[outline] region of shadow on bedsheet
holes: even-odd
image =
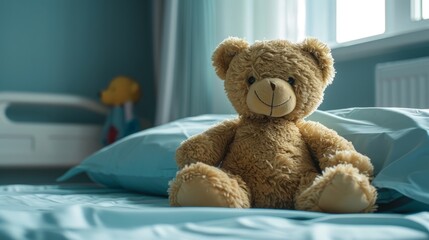
[[[377,204],[378,206],[377,213],[399,213],[404,214],[420,212],[425,211],[429,211],[429,205],[424,203],[405,196],[396,191],[389,189],[378,189],[378,195]]]
[[[0,185],[19,184],[38,184],[36,185],[45,184],[58,184],[56,180],[60,176],[69,169],[61,168],[49,168],[45,169],[41,168],[0,168]],[[68,181],[68,183],[93,183],[86,174],[81,174]]]

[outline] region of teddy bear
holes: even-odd
[[[181,143],[176,152],[176,160],[179,170],[174,179],[170,182],[169,199],[171,206],[199,206],[245,208],[268,208],[291,209],[333,213],[358,213],[373,212],[376,208],[375,203],[377,195],[376,189],[371,185],[373,166],[368,157],[357,152],[352,144],[332,130],[317,122],[305,120],[322,102],[325,89],[333,80],[335,73],[332,56],[328,46],[315,38],[308,38],[301,42],[296,43],[285,40],[274,40],[258,41],[251,45],[243,39],[231,37],[224,40],[215,50],[212,57],[212,62],[218,77],[224,81],[224,87],[228,98],[238,114],[237,118],[221,122],[202,133],[193,136]]]
[[[133,111],[133,104],[139,100],[141,93],[139,84],[134,79],[124,76],[118,76],[112,79],[107,89],[101,91],[100,96],[101,102],[111,107],[111,110],[102,129],[102,141],[104,145],[108,145],[128,135],[139,131],[141,128],[140,124]]]

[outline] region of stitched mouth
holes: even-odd
[[[271,101],[272,100],[271,104],[268,104],[261,99],[257,93],[256,90],[254,92],[259,101],[265,105],[271,108],[274,108],[279,107],[287,103],[291,98],[291,96],[289,96],[289,98],[285,101],[279,104],[275,105],[273,105],[274,97],[274,91],[272,97]]]

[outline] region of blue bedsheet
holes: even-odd
[[[298,239],[429,239],[429,212],[405,215],[393,214],[351,214],[339,215],[287,210],[259,209],[190,208],[169,208],[167,198],[149,196],[91,185],[51,185],[41,186],[19,185],[0,186],[0,239],[176,239]]]

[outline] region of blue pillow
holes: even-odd
[[[429,110],[390,108],[351,108],[323,112],[318,110],[306,119],[317,121],[334,130],[353,143],[357,150],[371,158],[375,168],[375,176],[373,184],[380,189],[379,203],[391,202],[401,196],[405,196],[425,204],[429,204],[429,149]],[[195,117],[185,118],[131,135],[97,152],[69,171],[58,180],[65,180],[84,171],[95,182],[111,187],[118,187],[146,193],[167,196],[168,183],[175,175],[177,168],[175,161],[175,152],[180,143],[191,136],[204,131],[213,125],[223,120],[235,117],[234,115],[204,115]]]
[[[168,182],[175,176],[178,169],[175,160],[175,152],[180,143],[191,136],[202,132],[223,120],[235,117],[234,115],[201,115],[203,116],[192,117],[181,119],[170,123],[145,130],[128,136],[100,150],[87,158],[78,165],[68,171],[57,180],[64,181],[72,177],[81,173],[86,173],[90,179],[97,183],[114,188],[122,188],[156,195],[167,196]]]
[[[420,206],[419,209],[429,210],[429,110],[404,108],[351,108],[322,112],[318,111],[309,117],[308,120],[318,121],[335,130],[341,135],[353,143],[356,150],[370,157],[375,168],[375,176],[373,183],[379,190],[378,204],[384,204],[389,203],[397,199],[403,199],[399,202],[404,206],[403,196],[421,202],[409,204],[412,206]],[[418,207],[412,207],[414,210]]]

